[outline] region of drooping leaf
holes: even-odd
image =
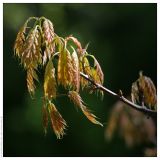
[[[79,64],[80,68],[80,72],[81,72],[89,76],[89,78],[92,74],[91,68],[88,60],[87,57],[83,56],[84,57],[80,57]],[[89,86],[89,82],[85,79],[82,77],[80,77],[80,81],[82,89],[87,88]]]
[[[80,71],[87,75],[88,75],[88,77],[96,83],[101,84],[102,86],[104,79],[104,78],[102,70],[98,62],[93,55],[90,55],[88,54],[86,55],[81,58],[80,59]],[[90,83],[85,79],[82,76],[80,80],[81,81],[81,85],[82,89],[86,88],[89,89],[89,93],[92,93],[96,91],[97,95],[99,92],[101,97],[103,100],[103,95],[104,95],[102,90],[98,90],[94,85]],[[94,66],[91,66],[89,61],[87,57],[88,56],[89,56],[93,58],[94,62]]]
[[[100,81],[100,82],[98,83],[103,84],[104,79],[104,75],[100,65],[96,58],[94,56],[94,66],[96,69],[96,73]]]
[[[96,119],[97,117],[89,111],[85,105],[83,103],[82,99],[79,94],[75,91],[69,91],[69,94],[68,95],[70,99],[74,104],[76,106],[80,108],[84,114],[92,123],[97,124],[101,126],[103,126],[103,124],[102,124],[98,121]]]
[[[14,46],[15,55],[19,57],[20,59],[21,57],[21,55],[23,51],[25,39],[27,39],[25,37],[26,25],[22,26],[17,35]]]
[[[90,110],[85,106],[83,105],[81,108],[86,117],[92,122],[92,123],[97,124],[103,127],[103,124],[101,123],[97,120],[96,121],[97,117],[93,114],[92,114]]]
[[[60,84],[66,88],[69,87],[70,89],[73,85],[72,86],[73,78],[73,74],[72,76],[73,72],[72,59],[70,53],[67,49],[66,49],[62,50],[62,51],[59,56],[58,65],[58,84]]]
[[[91,76],[95,83],[100,84],[102,83],[100,76],[98,74],[96,69],[95,68],[91,68],[92,74],[92,76]],[[90,88],[90,93],[97,92],[97,96],[99,92],[102,100],[104,95],[104,94],[102,90],[97,89],[96,86],[92,85]]]
[[[88,57],[83,57],[82,61],[83,71],[84,73],[90,77],[91,75],[92,77],[92,73],[90,64],[87,58]]]
[[[33,68],[29,68],[28,70],[27,68],[27,84],[28,90],[32,97],[34,95],[36,86],[35,85],[34,80],[37,80],[38,82],[38,77],[35,70]]]
[[[20,29],[17,35],[14,45],[14,52],[17,57],[18,55],[18,58],[21,58],[24,48],[25,41],[27,36],[27,32],[26,34],[28,28],[29,28],[31,27],[27,27],[29,21],[34,20],[36,20],[35,23],[39,20],[38,19],[37,17],[29,17],[24,24]]]
[[[44,92],[45,98],[52,100],[50,99],[55,98],[56,98],[56,86],[57,88],[56,84],[55,73],[55,69],[53,65],[52,60],[49,60],[45,69],[44,82]]]
[[[72,58],[72,66],[73,70],[72,73],[73,77],[72,81],[73,79],[72,86],[73,84],[73,89],[77,91],[78,92],[79,92],[80,84],[80,77],[79,66],[79,62],[77,54],[73,47],[72,46],[73,52],[71,56]]]
[[[100,65],[96,58],[92,55],[90,54],[85,55],[91,57],[94,61],[94,66],[90,68],[92,68],[92,74],[91,74],[93,79],[96,83],[103,84],[104,80],[104,75]]]
[[[24,48],[21,59],[21,63],[23,64],[26,69],[31,67],[36,69],[38,65],[42,63],[41,46],[41,37],[37,27],[35,27],[35,28],[31,30],[31,31],[27,37],[24,45]]]
[[[64,48],[64,42],[65,40],[61,37],[59,37],[59,36],[55,34],[54,39],[55,46],[57,46],[57,48],[58,52],[62,52],[62,51]]]
[[[42,26],[43,33],[43,37],[45,46],[45,49],[43,57],[43,64],[45,64],[47,60],[47,58],[50,59],[54,53],[55,51],[55,44],[53,43],[54,37],[54,30],[53,25],[51,21],[45,18],[45,19]]]
[[[67,37],[66,40],[66,41],[70,40],[73,41],[73,42],[77,47],[79,53],[81,54],[83,50],[81,44],[78,40],[78,39],[74,37],[71,35]]]
[[[53,130],[55,133],[57,137],[57,139],[61,139],[65,133],[64,130],[65,130],[67,125],[66,122],[62,117],[58,111],[53,103],[49,103],[48,107],[51,121]]]

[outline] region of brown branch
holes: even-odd
[[[96,86],[96,88],[108,93],[109,94],[117,98],[121,101],[125,103],[126,104],[127,104],[134,109],[136,109],[136,110],[144,113],[148,115],[148,116],[155,117],[157,116],[157,112],[153,110],[146,108],[148,107],[138,105],[133,103],[127,99],[121,94],[114,93],[114,92],[99,84],[94,82],[93,80],[88,77],[88,75],[83,74],[85,73],[80,72],[80,75],[84,78],[90,82],[94,85]]]

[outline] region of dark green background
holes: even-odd
[[[52,21],[54,25],[56,34],[64,37],[68,35],[72,34],[81,41],[83,46],[90,42],[88,51],[96,56],[104,72],[105,78],[104,85],[116,92],[121,88],[126,96],[129,94],[131,85],[138,77],[139,70],[143,70],[145,75],[149,76],[153,80],[156,86],[157,72],[157,4],[4,4],[3,36],[4,80],[4,149],[3,147],[4,156],[143,156],[143,146],[137,146],[133,148],[127,148],[123,140],[116,136],[111,142],[107,142],[104,137],[104,133],[110,113],[111,107],[117,100],[106,93],[102,102],[96,95],[89,95],[85,92],[81,94],[84,100],[104,124],[104,129],[89,122],[81,112],[76,110],[67,98],[59,98],[56,105],[69,126],[63,139],[58,141],[55,135],[49,126],[48,134],[45,138],[41,122],[42,120],[41,114],[42,100],[42,84],[38,83],[35,98],[32,100],[27,90],[25,76],[26,74],[23,68],[19,65],[19,61],[13,56],[13,47],[16,35],[20,28],[28,17],[33,16],[44,16]]]

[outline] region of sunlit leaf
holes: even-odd
[[[56,87],[55,71],[52,61],[53,60],[49,60],[45,69],[44,82],[44,92],[45,98],[52,99],[52,98],[56,98],[56,89],[57,85]]]
[[[72,59],[70,53],[67,49],[65,49],[60,53],[58,63],[58,84],[60,84],[66,88],[68,87],[72,87],[73,77],[73,70]]]

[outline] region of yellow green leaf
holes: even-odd
[[[55,73],[55,69],[53,65],[52,60],[49,60],[45,69],[44,82],[44,92],[45,98],[52,99],[52,98],[56,98],[56,84]]]

